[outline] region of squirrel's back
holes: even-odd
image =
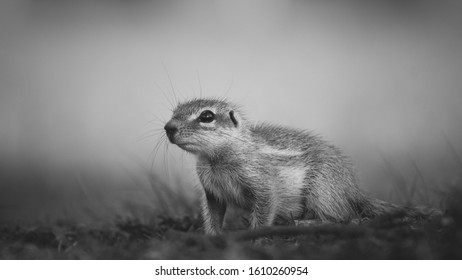
[[[338,222],[347,221],[355,217],[374,216],[381,212],[359,188],[356,173],[350,160],[336,147],[323,140],[318,136],[306,131],[264,123],[253,125],[250,129],[253,140],[272,149],[274,158],[280,158],[292,154],[295,158],[291,163],[294,170],[300,165],[304,171],[303,185],[302,186],[307,210],[316,218]],[[284,161],[280,160],[279,165],[285,165]]]

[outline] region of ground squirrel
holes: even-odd
[[[272,225],[278,219],[302,219],[308,217],[319,219],[323,221],[344,222],[362,216],[370,217],[382,213],[390,204],[368,197],[359,189],[355,172],[348,158],[336,147],[327,143],[317,136],[305,131],[264,123],[259,124],[249,123],[237,105],[225,100],[208,98],[206,99],[194,99],[177,105],[171,118],[164,127],[170,142],[177,145],[182,149],[195,155],[197,159],[196,166],[197,173],[204,190],[202,201],[204,229],[207,234],[217,234],[221,232],[223,221],[227,206],[234,205],[250,212],[250,227],[255,228]]]

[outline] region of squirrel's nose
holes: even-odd
[[[168,137],[171,143],[172,141],[173,143],[173,139],[175,134],[178,130],[178,127],[175,121],[171,120],[164,126],[164,128]]]

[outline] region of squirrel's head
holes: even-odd
[[[244,118],[240,112],[238,106],[225,100],[208,99],[194,99],[177,105],[173,112],[173,116],[167,123],[164,128],[171,143],[178,145],[182,149],[194,154],[201,155],[213,155],[217,149],[232,142],[239,141],[243,141],[241,132],[244,126],[243,122]]]

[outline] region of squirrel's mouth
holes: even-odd
[[[198,151],[197,147],[198,146],[192,143],[188,143],[184,142],[186,143],[175,143],[177,146],[186,151],[192,153],[194,153]]]
[[[200,147],[195,143],[189,141],[185,141],[185,139],[178,139],[177,137],[171,136],[173,137],[169,137],[169,141],[173,144],[177,145],[181,149],[191,153],[197,153],[200,149]]]

